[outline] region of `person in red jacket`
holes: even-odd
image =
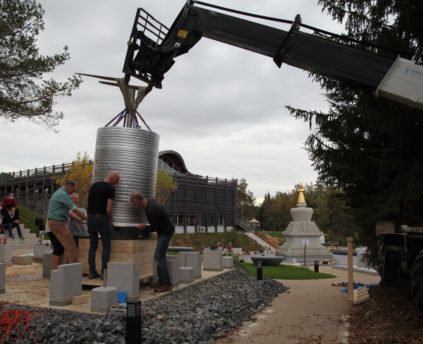
[[[15,200],[14,195],[11,191],[10,193],[8,193],[4,199],[3,198],[1,209],[2,207],[2,211],[6,211],[6,209],[11,203],[16,209],[18,205],[16,199]]]

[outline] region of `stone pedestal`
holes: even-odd
[[[139,275],[140,279],[145,279],[150,278],[153,274],[154,251],[156,246],[156,239],[146,239],[142,240],[111,240],[111,253],[109,262],[132,263],[136,264],[139,269]],[[89,239],[79,239],[79,260],[83,265],[83,270],[84,274],[89,274],[88,261]],[[102,246],[100,238],[96,256],[96,268],[100,273],[101,267]]]
[[[71,264],[67,264],[59,265],[57,270],[51,270],[50,297],[50,305],[55,306],[62,306],[66,305],[71,304],[73,297],[81,295],[82,289],[82,264],[78,263]]]
[[[182,266],[191,267],[193,267],[194,271],[194,278],[201,278],[202,274],[202,263],[201,256],[199,252],[180,252],[179,255],[181,256],[184,263]]]
[[[222,262],[222,250],[220,249],[214,249],[216,250],[208,249],[204,249],[203,254],[203,269],[206,270],[216,271],[220,271],[223,269]]]
[[[98,287],[91,290],[91,312],[106,313],[110,310],[111,306],[117,303],[117,288],[108,286],[110,287]]]
[[[180,281],[184,283],[192,283],[194,280],[194,268],[192,267],[180,267],[179,269]]]
[[[222,262],[223,268],[228,269],[230,269],[234,267],[233,257],[231,256],[225,256],[222,258]]]
[[[133,263],[125,263],[109,262],[107,269],[107,287],[114,287],[120,292],[126,292],[128,298],[139,298],[139,269],[137,264]]]

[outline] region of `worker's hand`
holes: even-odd
[[[140,230],[144,230],[146,227],[146,225],[144,224],[139,224],[141,225],[137,225],[136,228]]]

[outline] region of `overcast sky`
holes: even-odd
[[[165,76],[162,90],[155,89],[138,109],[152,129],[160,135],[160,150],[175,150],[182,155],[188,168],[192,173],[222,178],[245,178],[255,197],[260,201],[266,192],[289,191],[300,181],[304,183],[314,182],[317,176],[304,148],[304,142],[310,133],[308,124],[290,117],[285,105],[314,110],[326,110],[328,105],[320,87],[310,79],[305,71],[284,65],[279,70],[270,58],[204,38],[190,52],[177,58],[174,66]],[[73,73],[81,72],[121,77],[126,48],[136,9],[142,7],[169,27],[184,4],[184,0],[40,0],[45,12],[45,29],[38,38],[42,54],[59,53],[65,44],[69,47],[71,58],[65,65],[57,69],[52,76],[60,81]],[[9,123],[1,118],[0,146],[9,148],[1,160],[0,171],[14,171],[73,161],[78,152],[87,152],[90,157],[94,158],[96,130],[104,125],[123,109],[123,100],[117,88],[99,84],[95,79],[84,78],[84,82],[71,98],[58,98],[55,110],[64,112],[65,118],[57,128],[59,132],[55,133],[45,127],[28,122]],[[343,29],[317,6],[317,0],[267,0],[263,1],[243,0],[213,0],[212,3],[249,12],[292,20],[298,12],[304,23],[337,33]],[[265,23],[288,31],[289,25]]]

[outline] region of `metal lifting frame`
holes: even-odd
[[[188,52],[201,38],[205,37],[270,57],[280,66],[282,62],[311,72],[327,76],[339,80],[356,82],[376,89],[389,70],[394,60],[311,34],[299,31],[300,19],[298,15],[290,30],[286,31],[197,6],[195,2],[188,2],[183,8],[174,22],[167,32],[165,38],[161,40],[144,28],[154,25],[158,28],[166,27],[147,14],[144,10],[138,10],[128,45],[128,49],[123,70],[127,77],[133,76],[142,80],[155,87],[160,88],[164,75],[172,66],[176,57]]]

